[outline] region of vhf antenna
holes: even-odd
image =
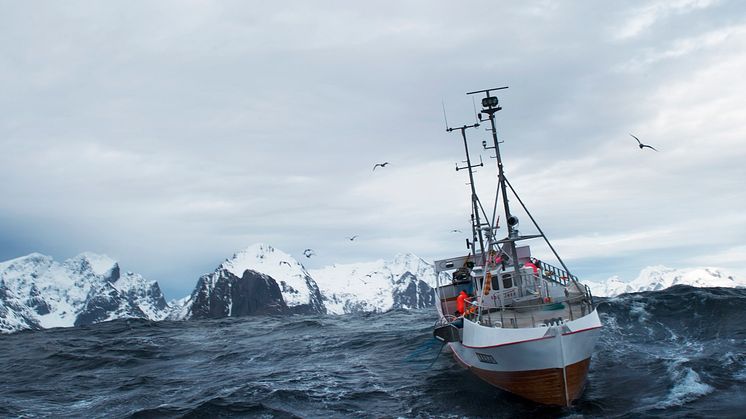
[[[444,121],[447,132],[449,128],[450,127],[448,127],[446,111],[444,101],[442,101],[442,105],[444,118]]]
[[[461,133],[465,149],[466,159],[466,166],[462,167],[456,166],[456,171],[467,169],[468,170],[470,182],[472,203],[472,216],[475,222],[472,222],[473,244],[478,238],[481,253],[484,254],[484,244],[482,234],[477,234],[477,228],[482,226],[479,216],[479,208],[478,197],[476,193],[475,184],[473,174],[473,168],[478,167],[483,167],[483,163],[480,155],[480,164],[476,165],[472,165],[471,162],[465,133],[467,129],[480,127],[478,122],[472,125],[463,125],[462,127],[454,128],[447,127],[446,131],[450,133],[456,130],[462,131]],[[471,247],[473,256],[476,260],[476,250],[473,245]]]

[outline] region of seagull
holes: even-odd
[[[357,235],[353,235],[355,236],[347,237],[346,237],[348,240],[353,241],[359,236]]]
[[[630,133],[630,137],[631,136],[636,139],[639,144],[639,148],[642,149],[646,147],[651,149],[657,152],[658,150],[653,147],[649,145],[644,144],[635,136]]]
[[[390,164],[389,162],[385,162],[383,163],[378,163],[374,165],[373,170],[373,171],[377,170],[375,169],[380,166],[380,167],[385,168],[386,165]]]
[[[278,264],[281,266],[283,264],[288,264],[286,265],[290,266],[292,265],[288,262],[286,261],[282,261]]]
[[[307,258],[309,258],[314,255],[315,255],[315,253],[312,248],[311,250],[310,248],[304,250],[303,253]]]
[[[455,229],[451,230],[452,233],[461,233],[461,230]]]

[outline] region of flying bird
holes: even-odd
[[[455,229],[451,230],[452,233],[461,233],[461,230]]]
[[[311,250],[309,247],[309,249],[305,249],[303,252],[304,256],[305,256],[308,258],[316,254],[315,253],[312,248]]]
[[[390,164],[389,162],[386,162],[382,163],[378,163],[374,165],[373,170],[373,171],[377,170],[375,169],[380,166],[380,167],[385,168],[386,166],[386,165]]]
[[[649,145],[644,144],[635,136],[630,133],[630,137],[631,136],[635,139],[636,139],[639,145],[639,148],[642,149],[646,147],[651,149],[657,152],[658,150],[653,147]]]
[[[281,266],[283,264],[288,264],[286,265],[290,266],[292,265],[288,262],[286,261],[282,261],[278,264]]]
[[[349,241],[353,241],[359,236],[357,235],[353,235],[355,236],[347,237],[346,237]]]

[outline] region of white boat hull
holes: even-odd
[[[583,391],[592,353],[600,332],[601,324],[597,311],[595,310],[584,317],[555,326],[517,329],[507,328],[486,327],[468,320],[464,321],[462,342],[453,342],[449,344],[457,361],[480,378],[497,387],[537,402],[545,404],[568,406],[581,395]]]

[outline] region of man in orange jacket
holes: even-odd
[[[463,314],[465,310],[465,304],[466,302],[469,298],[467,294],[463,289],[458,296],[457,299],[457,308],[456,315],[459,316]]]

